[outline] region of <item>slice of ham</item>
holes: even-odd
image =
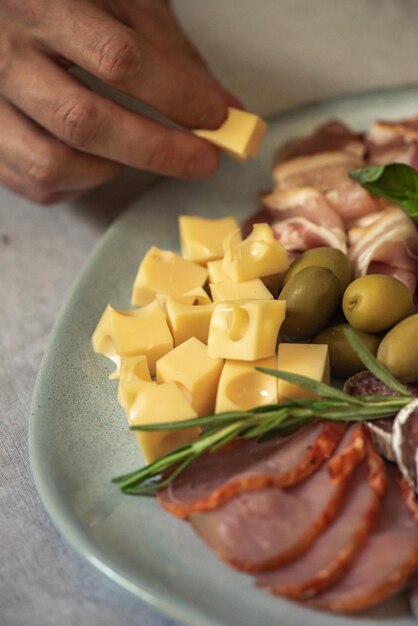
[[[393,162],[399,162],[408,164],[418,170],[418,118],[394,122],[380,121],[374,121],[367,133],[365,139],[368,155],[368,160],[370,164],[383,164]]]
[[[159,502],[169,512],[179,517],[186,518],[192,513],[206,511],[217,507],[238,493],[272,486],[281,487],[296,484],[314,472],[322,462],[330,457],[345,431],[345,424],[324,422],[311,425],[302,428],[292,435],[284,438],[275,438],[260,444],[253,440],[238,440],[228,447],[204,454],[183,471],[169,486],[158,493]]]
[[[388,597],[403,587],[409,577],[418,567],[418,527],[406,503],[401,489],[398,483],[399,477],[397,470],[388,466],[388,486],[378,524],[367,540],[355,561],[344,577],[331,587],[308,602],[311,606],[337,612],[357,612],[371,607]]]
[[[332,207],[340,216],[345,223],[364,215],[379,210],[381,206],[380,201],[372,196],[356,182],[350,179],[348,175],[350,171],[364,166],[364,160],[348,152],[335,151],[294,158],[288,161],[276,164],[273,169],[273,178],[275,182],[275,191],[282,191],[310,186],[323,193]]]
[[[353,132],[349,127],[339,120],[330,120],[330,121],[316,128],[313,133],[307,136],[291,139],[281,146],[276,156],[276,163],[288,160],[292,158],[323,152],[338,151],[347,152],[361,158],[365,152],[364,138],[363,134]]]
[[[352,232],[348,231],[349,245],[349,256],[356,277],[371,273],[384,273],[396,277],[406,284],[414,294],[416,287],[418,264],[418,233],[414,223],[399,207],[392,206],[383,210],[369,225],[357,224]]]
[[[343,507],[336,519],[316,540],[310,549],[298,559],[276,570],[267,573],[258,579],[257,585],[268,592],[296,599],[306,599],[312,597],[333,584],[343,576],[364,544],[380,512],[382,499],[386,488],[386,474],[383,461],[369,443],[367,459],[358,465],[350,478]]]
[[[271,488],[238,494],[219,507],[209,512],[193,514],[190,518],[193,528],[221,558],[241,570],[251,572],[260,572],[291,561],[305,552],[315,539],[331,522],[338,514],[350,474],[357,464],[364,458],[366,446],[364,432],[361,427],[349,427],[329,464],[342,453],[344,457],[344,464],[336,463],[338,472],[331,477],[328,464],[324,464],[306,480],[286,489]]]

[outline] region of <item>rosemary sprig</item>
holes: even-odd
[[[346,329],[347,339],[367,369],[398,395],[390,396],[352,396],[334,387],[297,374],[263,368],[256,368],[260,371],[303,387],[315,396],[296,400],[288,400],[275,404],[259,406],[247,411],[232,411],[204,417],[173,422],[165,422],[149,425],[132,425],[131,430],[148,431],[178,430],[195,426],[202,427],[203,431],[199,438],[170,452],[152,463],[130,473],[114,478],[113,482],[125,493],[140,495],[154,495],[159,490],[168,485],[192,462],[205,452],[212,452],[219,449],[238,437],[263,441],[271,437],[286,433],[293,429],[316,420],[356,422],[392,416],[411,401],[412,396],[408,390],[392,376],[384,366],[380,364],[351,329]]]

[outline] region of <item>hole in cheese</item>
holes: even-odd
[[[247,311],[243,308],[238,306],[232,305],[230,310],[227,316],[228,334],[231,341],[238,341],[243,338],[246,333],[250,323],[250,317]]]
[[[241,409],[246,410],[266,403],[266,399],[272,394],[266,387],[266,375],[254,370],[246,372],[238,376],[231,380],[226,389],[226,394],[227,398]]]

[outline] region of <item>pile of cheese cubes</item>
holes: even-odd
[[[116,362],[116,371],[109,377],[118,380],[118,399],[131,425],[178,421],[230,410],[244,410],[260,405],[273,403],[284,397],[299,397],[307,393],[302,389],[255,370],[259,366],[297,372],[319,380],[326,380],[329,376],[327,345],[281,343],[277,352],[277,342],[281,325],[285,317],[285,302],[276,298],[283,273],[288,267],[287,250],[276,240],[269,224],[255,224],[250,235],[243,240],[234,217],[215,220],[183,215],[179,221],[182,256],[152,246],[141,262],[133,287],[132,303],[136,308],[127,311],[114,309],[109,305],[105,310],[92,337],[93,349]],[[201,430],[193,428],[173,431],[134,432],[146,461],[151,462],[173,449],[198,437]]]

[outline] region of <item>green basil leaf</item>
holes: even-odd
[[[418,222],[418,171],[406,164],[400,163],[392,163],[385,165],[371,166],[355,170],[349,173],[350,178],[358,182],[368,191],[372,194],[389,200],[402,207],[409,217]]]

